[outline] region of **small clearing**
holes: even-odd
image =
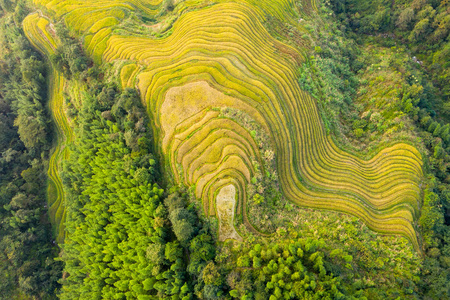
[[[235,229],[233,224],[234,222],[234,212],[236,204],[236,190],[234,185],[230,184],[220,189],[219,193],[218,193],[216,198],[217,212],[219,220],[219,240],[224,241],[228,239],[242,240],[242,239]]]

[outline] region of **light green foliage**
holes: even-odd
[[[415,299],[408,290],[416,290],[419,283],[419,267],[421,262],[418,255],[404,238],[388,237],[375,234],[365,226],[361,226],[356,218],[336,213],[301,210],[293,213],[296,217],[297,226],[291,226],[283,232],[279,230],[275,236],[265,239],[258,238],[256,242],[253,236],[247,236],[243,245],[224,245],[219,253],[220,262],[227,271],[227,282],[231,290],[230,295],[236,298],[258,294],[265,300],[276,293],[289,294],[288,299],[296,299],[311,296],[323,297],[328,294],[365,297],[371,299],[397,297],[394,295],[401,295],[402,299]],[[288,213],[286,219],[292,218]],[[240,276],[235,275],[237,269]]]
[[[294,240],[283,242],[278,242],[264,245],[261,252],[257,252],[252,254],[255,258],[259,260],[259,264],[252,267],[250,273],[239,268],[250,266],[241,263],[249,258],[246,255],[238,254],[239,257],[236,265],[243,276],[250,276],[251,283],[242,285],[243,281],[238,281],[230,282],[233,289],[229,294],[234,298],[243,298],[252,295],[254,291],[261,297],[279,299],[322,299],[327,297],[338,298],[344,297],[344,294],[351,294],[354,299],[365,299],[362,291],[351,291],[351,286],[345,284],[338,278],[327,272],[324,265],[323,257],[324,253],[321,251],[317,251],[319,247],[323,247],[323,243],[308,239],[292,239]],[[271,251],[272,255],[268,256],[263,254]],[[302,255],[298,257],[297,253],[301,253]],[[305,252],[306,256],[302,256]]]
[[[75,130],[76,144],[72,146],[70,158],[65,162],[65,175],[64,180],[68,192],[66,228],[68,236],[64,245],[63,260],[66,264],[65,270],[70,276],[64,281],[60,299],[147,298],[151,295],[160,297],[177,294],[184,283],[183,274],[182,250],[178,242],[167,243],[167,230],[164,226],[167,213],[161,203],[162,191],[154,182],[155,170],[149,165],[153,157],[148,151],[148,144],[141,144],[135,153],[127,146],[124,136],[124,130],[134,130],[136,121],[144,117],[138,110],[130,111],[118,122],[101,118],[100,109],[110,108],[117,100],[121,108],[127,102],[127,98],[136,96],[128,90],[116,96],[114,89],[104,87],[95,97],[87,96],[83,99],[83,106],[79,114],[78,122],[83,130]],[[141,139],[147,137],[145,132],[135,133]]]
[[[443,216],[438,206],[440,202],[439,198],[437,194],[432,192],[430,189],[426,189],[424,193],[424,200],[420,218],[419,221],[424,237],[425,242],[429,245],[433,245],[437,242],[432,239],[436,227],[443,224]]]
[[[414,71],[407,67],[409,62],[404,48],[391,47],[391,49],[385,48],[383,49],[372,47],[368,44],[364,55],[367,59],[366,63],[367,65],[361,78],[361,85],[355,100],[356,104],[359,109],[352,125],[355,130],[355,136],[358,140],[367,142],[374,141],[378,142],[402,139],[413,141],[413,129],[410,119],[417,116],[419,109],[417,106],[423,93],[423,88],[414,76]],[[407,80],[409,76],[413,80]],[[399,66],[402,72],[399,72]]]
[[[442,97],[444,101],[439,106],[449,101],[449,75],[450,69],[447,63],[448,59],[441,54],[448,53],[450,42],[448,38],[450,31],[450,18],[448,12],[450,5],[449,1],[420,1],[416,0],[398,1],[387,1],[383,0],[363,1],[353,0],[347,1],[335,0],[331,2],[331,6],[340,19],[349,24],[348,29],[358,33],[363,33],[372,35],[385,34],[388,35],[378,41],[391,47],[397,40],[409,41],[409,47],[412,53],[406,54],[410,57],[416,56],[426,68],[435,85],[440,87],[433,91],[435,97]],[[387,17],[383,18],[377,18],[381,12],[388,12]],[[389,35],[395,39],[385,38]]]

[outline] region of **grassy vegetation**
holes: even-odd
[[[255,299],[269,299],[273,295],[280,299],[279,292],[287,299],[310,298],[324,299],[326,293],[343,293],[345,298],[354,299],[360,297],[364,299],[417,299],[414,294],[420,279],[420,261],[419,254],[413,251],[407,239],[402,237],[387,236],[375,233],[352,216],[334,212],[324,212],[308,209],[300,209],[282,213],[292,221],[288,227],[279,227],[276,233],[270,237],[262,239],[260,235],[247,235],[241,243],[225,243],[220,246],[216,261],[223,268],[221,274],[229,287],[231,296],[238,299],[251,296]],[[316,252],[323,260],[323,268],[320,272],[320,264],[312,263],[311,254]],[[335,288],[326,287],[328,279],[334,284]],[[302,251],[298,251],[299,243],[303,246]],[[307,272],[307,276],[299,275]],[[301,264],[295,262],[302,260]]]
[[[217,212],[219,220],[219,236],[220,240],[224,241],[227,239],[231,239],[240,240],[240,238],[234,227],[234,222],[233,222],[236,203],[236,190],[233,185],[227,185],[222,187],[216,196],[217,198]]]
[[[67,146],[73,139],[73,135],[72,130],[69,125],[65,114],[63,96],[62,92],[64,88],[65,79],[61,73],[51,66],[50,75],[50,82],[49,89],[50,93],[49,105],[52,117],[56,125],[56,144],[54,148],[52,156],[50,157],[48,175],[50,180],[48,188],[48,195],[49,213],[52,223],[55,227],[57,239],[58,243],[63,243],[65,236],[64,226],[65,218],[65,199],[63,187],[60,175],[60,164],[62,159],[67,159],[69,154]],[[23,25],[25,33],[35,48],[48,57],[54,53],[57,47],[57,40],[50,32],[50,24],[48,20],[39,16],[40,15],[36,13],[28,16],[24,20]]]
[[[215,5],[181,14],[170,29],[170,35],[161,39],[134,36],[123,31],[115,31],[109,22],[100,20],[113,16],[119,20],[135,8],[129,4],[114,4],[108,1],[92,4],[84,2],[69,11],[70,1],[62,1],[53,7],[53,2],[43,3],[59,17],[64,15],[66,25],[83,36],[93,25],[97,33],[89,40],[88,50],[98,61],[101,57],[104,61],[127,60],[147,67],[136,76],[143,101],[154,122],[157,144],[165,158],[165,170],[172,170],[175,181],[195,186],[196,195],[203,200],[205,212],[215,214],[212,197],[225,182],[233,182],[239,193],[238,212],[243,214],[245,223],[252,228],[247,220],[246,189],[254,174],[253,160],[260,161],[261,155],[250,133],[236,122],[215,116],[206,110],[223,107],[234,107],[242,110],[261,123],[271,137],[271,144],[276,153],[275,157],[281,190],[286,198],[298,205],[322,209],[330,209],[350,213],[362,219],[374,230],[388,234],[402,234],[418,247],[414,224],[417,218],[420,199],[419,185],[422,175],[421,155],[415,148],[405,143],[391,144],[363,156],[349,153],[339,148],[332,140],[322,123],[315,99],[302,90],[296,79],[300,76],[297,66],[302,49],[297,50],[274,39],[263,25],[268,15],[297,28],[300,32],[305,30],[298,24],[295,1],[266,1],[262,4],[249,1],[221,1]],[[165,106],[172,89],[186,86],[182,103],[191,103],[170,116]],[[213,89],[222,97],[200,97],[196,85],[185,85],[192,82],[203,82],[204,90]],[[122,74],[126,78],[131,70],[125,69]],[[176,130],[180,130],[180,136],[172,135]],[[308,4],[315,7],[314,1]]]
[[[120,76],[122,88],[128,87],[132,87],[132,82],[134,78],[134,76],[139,70],[138,66],[135,64],[127,64],[121,69]]]

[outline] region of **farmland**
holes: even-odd
[[[0,252],[0,295],[12,299],[256,299],[449,299],[450,292],[450,128],[449,68],[450,1],[263,0],[5,0],[0,1]]]
[[[153,1],[143,8],[138,1],[123,2],[101,1],[93,3],[85,1],[35,2],[46,7],[55,19],[64,18],[66,25],[83,37],[87,52],[98,62],[128,61],[121,73],[122,86],[138,86],[144,105],[151,117],[158,153],[162,155],[164,170],[170,173],[175,182],[195,187],[195,195],[201,199],[205,214],[216,215],[215,197],[220,189],[230,184],[236,187],[238,202],[235,214],[242,214],[247,228],[256,233],[246,215],[247,186],[255,175],[254,161],[262,163],[261,151],[249,131],[237,121],[222,116],[217,112],[227,107],[243,111],[259,124],[271,138],[270,146],[275,152],[276,167],[282,193],[287,199],[300,206],[344,212],[359,217],[372,229],[381,233],[402,235],[408,238],[417,249],[419,245],[414,225],[419,213],[421,192],[419,186],[422,176],[422,156],[415,147],[406,143],[391,143],[367,154],[349,153],[341,149],[327,132],[322,122],[315,100],[299,87],[297,63],[303,60],[303,51],[275,40],[263,25],[265,15],[269,14],[295,25],[295,17],[292,13],[293,1],[272,0],[256,7],[254,1],[221,1],[217,4],[181,13],[170,30],[170,34],[161,38],[151,38],[115,30],[131,12],[141,11],[150,16],[156,16],[161,1]],[[187,1],[182,5],[195,7],[195,1]],[[305,30],[297,24],[298,30]]]
[[[63,187],[60,175],[61,160],[68,158],[69,152],[67,146],[72,140],[72,130],[69,125],[64,110],[62,93],[65,81],[63,75],[52,67],[51,71],[49,87],[49,105],[56,128],[56,136],[54,149],[49,161],[48,175],[50,180],[48,186],[48,201],[50,218],[55,227],[57,241],[63,244],[65,236],[64,226],[65,218],[65,200]],[[27,36],[34,46],[43,54],[48,57],[57,49],[57,39],[52,36],[49,21],[45,18],[41,17],[37,14],[30,14],[24,21],[24,28]]]

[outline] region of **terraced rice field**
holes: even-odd
[[[133,12],[140,11],[146,14],[150,17],[157,15],[162,9],[163,0],[139,0],[117,1],[108,0],[104,1],[91,1],[87,0],[69,1],[64,1],[34,0],[35,4],[43,6],[55,14],[51,16],[57,20],[64,18],[66,25],[79,34],[84,36],[84,44],[87,51],[97,63],[101,63],[101,56],[106,48],[106,44],[114,26],[127,17]]]
[[[64,86],[64,79],[61,73],[57,72],[54,68],[51,68],[50,83],[49,89],[50,93],[49,105],[53,120],[56,125],[57,141],[50,159],[48,174],[49,178],[48,191],[48,197],[49,213],[52,224],[54,224],[58,243],[63,243],[65,236],[64,228],[65,216],[65,200],[63,187],[61,179],[59,175],[59,168],[61,160],[66,158],[69,154],[66,145],[72,141],[73,135],[63,109],[63,98],[62,93]],[[50,22],[36,13],[28,16],[23,23],[25,33],[35,48],[47,57],[53,53],[57,46],[57,41],[50,33]]]
[[[422,158],[417,149],[406,143],[391,144],[365,158],[341,150],[325,132],[316,104],[308,94],[301,90],[297,80],[299,76],[297,65],[302,58],[301,49],[295,49],[274,39],[262,24],[268,14],[291,24],[298,23],[293,11],[295,2],[291,0],[276,0],[266,1],[246,0],[224,1],[214,5],[182,14],[174,24],[170,36],[160,39],[115,34],[112,28],[103,28],[102,42],[95,42],[97,55],[105,62],[126,61],[146,67],[134,78],[131,64],[122,71],[122,82],[130,86],[136,83],[153,122],[157,145],[164,158],[166,170],[171,170],[175,181],[194,187],[197,197],[201,199],[206,213],[216,216],[215,197],[222,188],[231,184],[235,187],[238,201],[235,213],[243,215],[243,219],[248,228],[255,231],[246,215],[246,189],[255,172],[252,161],[261,161],[260,149],[248,131],[234,120],[221,117],[218,111],[225,107],[242,110],[262,125],[272,139],[272,145],[276,152],[277,169],[283,193],[291,201],[301,206],[339,211],[357,216],[372,229],[381,233],[404,235],[418,248],[417,238],[413,225],[419,214],[420,193],[419,182],[422,176]],[[105,12],[109,1],[80,2],[75,24],[67,8],[73,6],[74,1],[60,1],[56,2],[38,1],[47,3],[47,8],[54,9],[56,16],[65,17],[68,25],[82,34],[88,30],[88,18],[93,19],[91,11]],[[116,7],[124,7],[130,2],[122,2],[111,9],[111,16],[116,17]],[[316,7],[316,1],[310,1],[309,6]]]

